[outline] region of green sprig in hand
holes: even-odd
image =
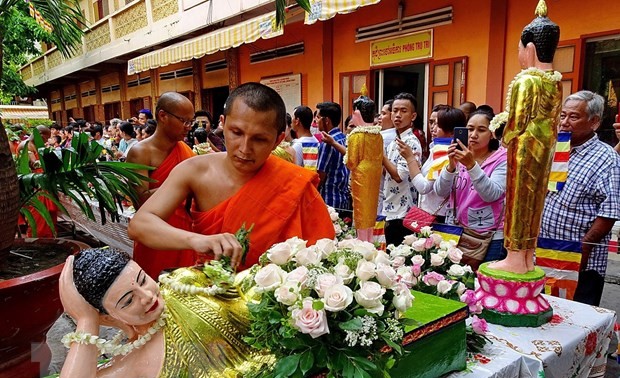
[[[231,258],[228,256],[221,256],[220,260],[212,260],[207,264],[204,265],[203,270],[205,274],[214,280],[218,280],[221,269],[225,270],[231,274],[235,272],[231,265]],[[247,230],[244,222],[239,230],[234,234],[242,249],[241,264],[245,264],[247,255],[249,251],[250,241],[249,237],[254,225],[253,223]]]

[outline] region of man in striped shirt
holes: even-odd
[[[575,301],[598,306],[602,295],[608,256],[608,246],[611,236],[611,230],[616,220],[620,218],[620,158],[611,146],[599,140],[595,132],[599,127],[603,114],[604,100],[600,95],[587,91],[580,91],[566,98],[560,116],[560,131],[571,132],[571,147],[568,164],[568,175],[566,183],[560,191],[547,193],[543,213],[540,237],[561,240],[582,242],[582,254],[578,282],[574,297]]]
[[[292,129],[297,134],[298,138],[293,141],[292,146],[296,153],[296,163],[300,166],[312,171],[317,171],[318,157],[319,141],[311,134],[310,130],[313,118],[312,110],[306,106],[299,106],[294,109],[292,121]]]
[[[319,191],[325,203],[330,206],[335,208],[343,218],[351,215],[349,183],[349,178],[350,172],[344,163],[341,153],[332,145],[322,142],[319,147],[317,168],[320,179]],[[342,118],[342,112],[339,104],[332,102],[324,102],[317,104],[318,116],[318,126],[320,131],[333,138],[336,143],[346,147],[346,137],[338,127]]]

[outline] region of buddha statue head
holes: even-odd
[[[537,59],[543,63],[552,63],[559,40],[560,36],[560,27],[547,17],[547,7],[544,0],[540,0],[536,8],[535,19],[531,22],[523,29],[520,40],[523,47],[527,48],[529,43],[532,43],[535,48]]]
[[[372,124],[374,122],[375,114],[375,104],[373,100],[366,96],[359,96],[353,103],[353,111],[359,111],[360,114],[363,121],[368,124]]]

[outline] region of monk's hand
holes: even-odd
[[[91,305],[90,305],[78,291],[73,280],[73,266],[74,256],[69,256],[61,273],[59,280],[59,291],[61,302],[64,308],[65,312],[69,315],[78,323],[86,322],[90,324],[99,324],[99,312]]]
[[[239,265],[243,252],[242,246],[234,235],[229,233],[204,236],[198,240],[198,244],[194,249],[196,252],[204,254],[212,253],[215,260],[219,260],[224,256],[229,257],[231,261],[231,267],[234,269]]]

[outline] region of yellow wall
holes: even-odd
[[[262,78],[287,74],[302,73],[302,104],[313,108],[318,103],[322,101],[323,83],[322,48],[322,39],[323,31],[321,23],[309,26],[299,22],[293,24],[285,25],[285,35],[267,40],[259,40],[254,43],[241,45],[239,49],[240,71],[240,83],[252,81],[258,82]],[[303,54],[250,64],[250,54],[253,53],[290,45],[301,41],[305,42]]]
[[[143,84],[129,88],[129,86],[126,91],[128,100],[150,96],[151,94],[151,86],[154,78],[151,77],[151,83]],[[140,75],[134,75],[127,76],[126,82],[137,80],[139,76],[142,78],[145,78],[149,76],[149,71],[141,73]]]
[[[159,84],[158,86],[159,90],[158,96],[165,92],[171,91],[180,92],[193,91],[193,76],[188,76],[180,78],[161,81],[158,76],[162,73],[173,71],[184,68],[193,66],[191,61],[186,62],[182,62],[175,64],[173,64],[163,67],[157,69],[157,78],[151,78],[152,80],[154,79],[158,80]]]
[[[96,95],[92,95],[85,97],[81,97],[83,92],[92,91],[90,90],[95,90],[95,84],[94,80],[90,80],[90,81],[83,82],[79,84],[79,92],[78,96],[80,96],[81,98],[81,103],[82,107],[83,107],[96,104]]]
[[[205,72],[205,64],[208,62],[213,62],[225,59],[225,52],[218,52],[211,55],[208,55],[200,59],[200,66],[202,78],[202,87],[203,89],[220,87],[229,85],[229,73],[228,69],[222,69],[214,71],[209,72]]]

